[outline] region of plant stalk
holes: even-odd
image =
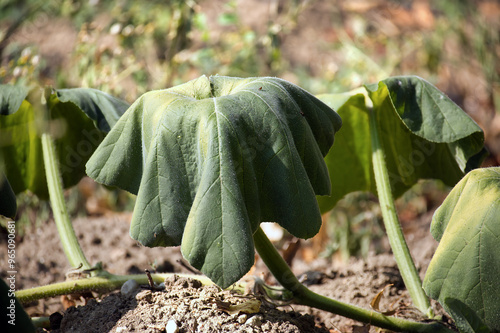
[[[43,157],[47,180],[48,189],[55,222],[58,230],[64,252],[71,266],[80,268],[84,270],[90,269],[91,267],[84,254],[81,248],[68,215],[63,193],[62,181],[55,146],[52,138],[49,133],[44,133],[41,138],[43,153]]]
[[[121,275],[115,275],[101,270],[98,276],[82,279],[73,280],[27,289],[16,291],[15,296],[23,304],[37,300],[50,297],[79,293],[88,292],[106,293],[120,288],[127,280],[134,280],[139,284],[149,285],[147,274]],[[210,279],[204,276],[196,275],[167,273],[165,274],[151,274],[152,279],[156,283],[164,282],[166,278],[173,276],[194,278],[200,280],[203,285],[213,284]]]
[[[434,315],[429,300],[422,287],[422,283],[406,242],[396,211],[392,194],[383,146],[379,138],[377,124],[374,111],[370,109],[370,128],[372,151],[372,159],[376,186],[384,223],[387,234],[394,257],[399,269],[405,285],[416,307],[430,318]]]
[[[365,309],[322,296],[313,292],[300,283],[284,260],[270,241],[260,227],[254,234],[254,241],[255,247],[263,261],[281,285],[293,293],[295,302],[299,304],[313,307],[379,327],[395,331],[452,333],[453,331],[436,322],[430,324],[411,321],[399,318],[384,315],[375,311]]]

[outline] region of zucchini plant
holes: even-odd
[[[364,190],[378,193],[389,238],[406,284],[417,306],[431,317],[432,313],[397,220],[392,198],[401,194],[421,178],[437,178],[452,186],[469,170],[478,165],[484,155],[482,132],[473,121],[432,85],[416,77],[391,78],[352,93],[315,97],[291,83],[275,78],[234,78],[218,76],[202,77],[169,89],[149,92],[140,97],[119,119],[115,117],[100,137],[101,142],[86,165],[87,174],[103,184],[121,188],[137,195],[130,233],[132,237],[147,246],[179,246],[186,259],[222,288],[228,287],[248,272],[253,263],[255,249],[285,290],[283,295],[297,303],[315,307],[394,331],[435,332],[451,332],[438,322],[422,323],[389,316],[327,298],[312,292],[299,282],[260,227],[261,222],[277,222],[295,236],[309,239],[319,230],[322,212],[330,210],[340,198],[351,191]],[[32,148],[42,146],[45,167],[52,161],[69,161],[60,152],[67,152],[81,141],[77,140],[64,149],[64,125],[52,118],[55,105],[77,107],[79,117],[97,127],[96,119],[108,119],[93,97],[91,103],[78,103],[53,90],[45,93],[48,113],[43,113],[41,135],[33,120],[36,115],[24,92],[1,87],[2,130],[10,128],[10,138],[20,134],[12,129],[25,128],[23,139],[1,148],[3,156],[10,154],[21,161],[18,166],[6,166],[5,172],[9,181],[13,175],[21,175],[22,183],[11,183],[15,193],[27,189],[59,199],[52,200],[54,208],[63,206],[61,190],[62,185],[54,182],[56,178],[63,179],[65,187],[71,183],[55,163],[47,178],[49,187],[37,182],[41,176],[33,173],[33,159],[40,158],[39,149],[25,150],[23,143],[32,139]],[[75,284],[69,281],[15,293],[21,301],[79,291],[114,289],[131,277],[113,276],[99,267],[94,276]],[[465,311],[459,298],[442,296],[452,305],[444,305],[453,314]],[[68,256],[76,267],[84,260],[72,253],[77,246],[70,241]],[[448,294],[434,286],[426,288],[433,298]],[[67,236],[68,229],[60,228],[59,233]],[[52,143],[59,141],[58,149],[50,148]]]
[[[417,308],[432,319],[433,312],[407,245],[397,215],[393,198],[401,195],[420,179],[430,178],[439,179],[449,186],[453,186],[471,169],[479,166],[486,153],[483,147],[484,136],[482,131],[477,124],[444,94],[428,82],[416,76],[390,77],[376,84],[369,85],[349,93],[339,94],[329,94],[317,96],[324,102],[337,110],[345,125],[337,137],[337,142],[325,159],[330,173],[333,194],[329,197],[317,197],[323,213],[329,210],[345,195],[354,191],[370,191],[378,196],[387,235],[404,282]]]
[[[274,79],[239,79],[203,76],[198,79],[170,89],[150,92],[140,97],[120,119],[87,164],[87,174],[99,182],[127,190],[137,195],[131,226],[131,236],[146,246],[181,246],[182,253],[189,262],[223,288],[230,286],[248,272],[254,261],[253,235],[263,221],[276,221],[297,237],[308,238],[317,233],[321,225],[321,217],[315,194],[329,194],[330,183],[323,159],[333,142],[335,132],[340,128],[341,121],[338,115],[317,99],[285,81]]]
[[[277,279],[297,303],[312,306],[395,331],[444,332],[450,331],[439,323],[426,324],[400,319],[333,300],[314,293],[300,283],[260,227],[261,222],[272,221],[277,222],[295,236],[305,238],[313,236],[319,229],[321,223],[320,208],[315,196],[330,194],[330,185],[327,166],[323,158],[328,152],[341,125],[341,120],[337,113],[313,96],[289,82],[275,78],[251,78],[243,79],[217,76],[203,77],[169,89],[149,92],[140,97],[118,121],[87,163],[87,174],[99,182],[127,190],[137,195],[130,233],[132,237],[147,246],[181,246],[182,253],[187,260],[221,287],[228,287],[247,273],[254,261],[254,247]]]
[[[0,85],[0,128],[2,132],[2,143],[0,147],[0,156],[9,163],[4,164],[5,174],[15,194],[28,190],[40,197],[45,199],[50,197],[55,220],[65,254],[73,267],[91,268],[80,247],[68,215],[63,195],[63,183],[66,188],[75,185],[85,174],[84,167],[85,163],[111,127],[128,107],[127,103],[97,90],[82,88],[57,90],[47,87],[40,96],[35,93],[28,97],[29,90],[21,86]]]
[[[116,289],[128,280],[133,279],[142,284],[148,284],[148,278],[143,274],[118,276],[106,272],[99,263],[92,267],[82,251],[68,215],[62,189],[67,188],[77,183],[85,174],[85,163],[110,129],[130,105],[125,102],[98,90],[81,88],[71,89],[57,89],[47,88],[39,95],[21,86],[0,85],[0,163],[0,172],[4,172],[0,185],[0,215],[14,219],[16,212],[15,194],[28,190],[42,198],[50,198],[56,224],[62,247],[71,266],[80,270],[84,276],[92,276],[76,284],[70,281],[16,291],[15,296],[22,303],[46,297],[89,291],[104,292]],[[152,277],[155,282],[162,282],[167,276],[153,273]],[[2,293],[0,302],[10,302],[8,293]]]

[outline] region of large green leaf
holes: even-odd
[[[329,194],[330,190],[328,172],[323,160],[333,142],[335,132],[340,128],[341,121],[337,114],[310,94],[286,81],[274,78],[256,78],[242,79],[217,76],[208,78],[202,77],[171,89],[149,92],[136,101],[110,132],[87,164],[87,173],[99,182],[120,187],[138,195],[131,226],[131,236],[147,246],[181,246],[182,253],[194,267],[198,268],[220,286],[226,287],[235,282],[249,270],[254,261],[253,233],[262,221],[276,221],[297,237],[306,238],[313,236],[319,229],[322,220],[314,194]]]
[[[462,331],[468,331],[468,327],[481,328],[482,322],[493,331],[500,331],[500,184],[500,167],[474,170],[468,174],[458,183],[435,213],[432,221],[431,230],[433,237],[440,242],[428,268],[423,285],[425,290],[430,297],[437,299],[454,318]]]
[[[400,196],[420,179],[439,179],[449,186],[456,184],[468,170],[478,166],[485,154],[483,147],[484,136],[482,131],[472,119],[438,89],[423,79],[413,76],[388,78],[374,85],[365,86],[366,101],[359,95],[332,94],[317,96],[323,102],[336,109],[343,120],[344,126],[337,136],[337,142],[325,159],[329,169],[332,186],[332,196],[318,198],[322,212],[328,211],[345,195],[354,191],[369,191],[375,194],[376,190],[371,161],[371,141],[368,115],[371,109],[375,112],[377,127],[384,149],[392,190],[395,197]]]
[[[85,163],[102,140],[104,136],[128,107],[127,103],[97,90],[84,88],[55,90],[47,89],[45,95],[46,105],[33,104],[26,99],[26,90],[21,87],[2,85],[0,89],[0,101],[2,101],[2,113],[0,117],[0,152],[3,156],[5,161],[5,173],[15,193],[21,192],[28,189],[42,198],[48,197],[40,137],[43,132],[48,131],[54,136],[64,186],[69,187],[77,183],[85,174]]]

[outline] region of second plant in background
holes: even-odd
[[[355,191],[369,191],[378,195],[387,234],[397,263],[406,286],[417,308],[432,318],[433,312],[428,299],[424,292],[420,278],[407,245],[399,222],[394,203],[394,197],[400,196],[420,179],[432,178],[441,180],[449,186],[453,186],[471,169],[479,166],[486,153],[483,147],[484,137],[482,131],[476,123],[445,95],[425,80],[412,76],[389,78],[380,82],[346,94],[321,95],[320,99],[337,110],[344,122],[344,127],[337,137],[337,142],[325,159],[330,171],[332,186],[332,195],[328,197],[318,197],[321,209],[325,212],[329,210],[346,194]]]

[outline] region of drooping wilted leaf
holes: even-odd
[[[120,187],[138,195],[131,227],[131,236],[147,246],[171,246],[180,245],[185,258],[223,288],[235,282],[249,270],[254,260],[253,233],[262,221],[276,221],[297,237],[306,238],[313,236],[320,228],[321,218],[314,194],[328,194],[330,190],[328,174],[323,159],[333,142],[335,132],[339,129],[341,122],[337,114],[310,94],[283,80],[272,78],[256,78],[242,79],[216,76],[208,78],[204,76],[185,84],[165,90],[149,92],[137,100],[111,131],[87,164],[87,173],[99,182]]]
[[[423,79],[413,76],[388,78],[374,85],[366,86],[366,103],[360,94],[347,98],[345,94],[317,96],[324,102],[337,110],[345,125],[337,136],[336,141],[344,143],[335,145],[325,159],[329,169],[332,185],[332,196],[318,198],[322,212],[328,211],[345,195],[354,191],[369,191],[376,194],[376,190],[371,159],[371,142],[369,124],[369,112],[374,112],[381,142],[383,144],[393,195],[398,197],[421,179],[439,179],[449,186],[456,184],[468,170],[477,167],[485,156],[483,132],[472,119],[438,89]]]
[[[474,170],[468,174],[458,183],[435,213],[431,225],[431,231],[434,238],[439,241],[439,245],[431,261],[424,280],[423,287],[429,296],[438,300],[450,313],[456,317],[457,324],[463,321],[463,326],[480,327],[482,322],[493,331],[500,331],[500,261],[500,167]]]
[[[0,98],[2,105],[0,119],[0,150],[5,162],[5,173],[15,193],[21,192],[28,189],[42,198],[48,197],[40,137],[43,132],[49,131],[54,138],[64,186],[69,187],[77,183],[85,174],[84,165],[110,128],[127,109],[128,104],[103,92],[97,90],[84,88],[55,90],[47,89],[45,96],[46,104],[33,104],[26,99],[26,88],[3,85],[0,88]]]

